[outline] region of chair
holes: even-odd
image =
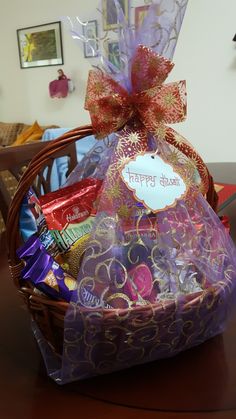
[[[7,218],[8,209],[12,198],[16,190],[20,178],[29,163],[34,156],[45,148],[49,142],[39,142],[30,144],[12,147],[8,147],[0,149],[0,211],[2,218],[0,221],[0,234],[4,231]],[[42,187],[45,194],[50,191],[50,179],[52,167],[54,159],[51,159],[48,165],[48,169],[38,176],[37,176],[34,186],[37,193]],[[71,172],[77,163],[77,157],[75,144],[71,144],[66,149],[61,152],[57,153],[57,157],[67,156],[69,159],[68,171]]]

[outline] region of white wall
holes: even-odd
[[[188,113],[187,121],[174,127],[194,145],[205,160],[209,162],[224,161],[236,161],[236,49],[232,39],[236,31],[236,0],[189,0],[189,4],[187,9],[174,59],[176,65],[170,77],[174,80],[187,79]]]
[[[36,118],[40,124],[57,124],[64,127],[76,126],[89,122],[89,115],[83,108],[87,77],[90,61],[84,59],[82,49],[73,41],[69,32],[63,25],[62,29],[64,60],[64,66],[56,66],[22,69],[20,68],[17,42],[16,37],[16,29],[57,21],[64,16],[84,16],[86,10],[88,15],[92,14],[96,4],[96,0],[71,0],[67,1],[61,0],[0,0],[0,49],[2,57],[0,67],[0,121],[22,121],[26,123],[32,123]],[[76,90],[65,99],[50,99],[48,91],[48,85],[50,81],[57,78],[57,68],[63,68],[64,72],[75,82]]]
[[[206,161],[236,161],[235,99],[236,95],[236,50],[232,38],[236,32],[236,0],[189,0],[188,6],[174,59],[175,65],[169,80],[186,79],[188,96],[188,117],[186,122],[173,127],[188,138]],[[83,58],[83,52],[73,40],[65,27],[63,27],[64,72],[74,80],[76,87],[76,91],[65,99],[51,99],[48,94],[48,83],[57,77],[57,67],[45,67],[20,70],[16,37],[16,29],[55,21],[66,15],[93,16],[98,0],[0,0],[0,49],[1,53],[0,74],[0,121],[20,121],[31,124],[36,118],[41,125],[54,123],[63,126],[75,126],[89,122],[89,116],[83,108],[87,77],[90,61]]]

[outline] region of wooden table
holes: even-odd
[[[236,418],[236,312],[232,317],[224,334],[216,337],[195,348],[187,351],[171,359],[159,361],[113,374],[60,387],[48,378],[37,347],[30,331],[29,317],[9,278],[4,249],[5,240],[2,235],[0,242],[0,273],[1,277],[0,310],[1,335],[0,342],[0,418],[20,419],[63,418],[110,419],[114,418],[131,419],[213,419],[231,419]],[[225,182],[231,171],[234,178],[231,182],[236,182],[236,165],[216,165],[209,165],[217,181]],[[230,216],[232,228],[236,230],[236,202],[234,202],[223,212]]]

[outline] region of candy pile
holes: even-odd
[[[103,181],[91,178],[87,178],[79,182],[43,196],[38,200],[31,190],[28,194],[28,200],[31,210],[34,215],[38,229],[38,233],[31,236],[18,251],[19,258],[23,259],[25,266],[22,272],[22,281],[29,281],[38,289],[53,298],[70,301],[73,292],[79,285],[79,291],[81,304],[89,307],[120,308],[124,307],[124,301],[128,300],[131,306],[153,303],[159,300],[172,300],[178,295],[198,292],[202,290],[203,278],[190,260],[177,249],[167,250],[160,244],[159,230],[156,215],[147,210],[139,203],[136,209],[134,217],[127,221],[119,219],[121,235],[116,241],[116,245],[112,247],[110,260],[113,264],[108,281],[100,274],[95,274],[95,280],[86,282],[78,275],[85,251],[89,248],[89,243],[97,212],[97,204]],[[154,258],[150,256],[154,248],[158,248],[158,253]],[[112,226],[107,225],[107,234],[113,234]]]

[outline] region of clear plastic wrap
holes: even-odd
[[[49,375],[60,384],[105,373],[170,356],[200,343],[221,332],[224,328],[232,304],[235,300],[236,256],[235,248],[225,228],[204,197],[208,187],[207,169],[186,140],[165,124],[179,122],[185,118],[186,110],[185,82],[163,84],[173,66],[171,62],[187,3],[185,0],[159,0],[152,4],[140,28],[134,28],[127,24],[118,1],[114,0],[120,25],[119,32],[119,47],[121,55],[122,67],[119,71],[103,56],[100,67],[90,72],[85,106],[90,112],[92,123],[98,138],[103,138],[115,132],[108,141],[101,141],[101,147],[97,146],[86,156],[68,180],[68,185],[90,176],[101,179],[103,183],[97,207],[96,217],[78,275],[78,286],[73,295],[65,317],[63,349],[62,357],[58,357],[47,344],[34,323],[34,330],[47,365]],[[73,36],[81,39],[80,34],[73,29]],[[137,163],[139,156],[143,159],[141,166]]]

